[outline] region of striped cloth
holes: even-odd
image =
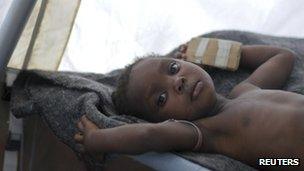
[[[187,58],[186,60],[190,62],[211,66],[223,69],[228,70],[234,71],[238,69],[241,53],[241,47],[242,43],[234,41],[219,39],[195,37],[197,38],[190,39],[192,40],[188,43],[188,47],[186,53]]]

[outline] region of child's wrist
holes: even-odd
[[[102,144],[103,143],[99,142],[100,138],[102,133],[101,130],[89,130],[84,134],[86,134],[85,136],[84,143],[86,150],[90,152],[102,152],[101,148]]]
[[[193,130],[194,128],[196,142],[192,149],[194,151],[199,151],[201,148],[203,143],[203,139],[201,130],[193,123],[189,121],[184,120],[180,120],[170,119],[166,121],[163,123],[172,122],[181,123],[192,127]]]

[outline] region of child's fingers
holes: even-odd
[[[77,132],[74,136],[75,141],[77,141],[79,143],[83,143],[84,138],[82,134],[78,133]]]
[[[82,122],[80,120],[77,124],[78,129],[83,132],[84,130],[84,126]]]
[[[186,60],[187,59],[186,54],[178,52],[177,51],[174,55],[174,58],[182,60]]]
[[[177,51],[174,55],[174,59],[175,58],[183,60],[186,60],[186,54],[185,54],[187,49],[187,45],[185,44],[181,45],[180,45]]]
[[[187,49],[187,45],[185,44],[184,44],[179,47],[179,51],[182,53],[185,53]]]
[[[84,116],[81,117],[81,121],[84,127],[90,129],[98,129],[98,127],[84,115]]]
[[[86,115],[81,115],[83,116],[79,119],[83,122],[86,122],[87,120],[87,119]]]
[[[181,59],[182,59],[182,53],[181,52],[177,52],[174,54],[174,58]]]
[[[181,56],[181,60],[186,60],[187,58],[186,54],[183,53]]]
[[[88,122],[91,122],[87,119],[86,115],[83,115],[80,120],[83,126],[83,127],[87,127],[88,126]]]

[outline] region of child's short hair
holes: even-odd
[[[131,71],[134,66],[138,63],[144,59],[145,58],[138,58],[131,64],[126,66],[123,72],[120,76],[118,80],[117,90],[112,93],[112,100],[116,109],[118,113],[118,114],[131,115],[135,115],[135,112],[133,108],[132,110],[132,105],[131,105],[128,103],[129,101],[127,97],[127,92],[130,76]]]
[[[141,118],[145,118],[144,114],[143,113],[139,113],[130,103],[130,101],[127,96],[128,85],[130,80],[130,76],[132,68],[141,61],[148,58],[154,58],[161,57],[155,54],[151,54],[146,57],[138,58],[131,64],[126,66],[123,72],[119,77],[116,91],[113,92],[111,96],[112,96],[112,100],[114,104],[116,111],[117,109],[118,114],[129,115],[137,116]]]

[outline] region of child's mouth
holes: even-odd
[[[191,100],[195,100],[198,96],[200,93],[203,87],[203,82],[202,81],[198,81],[198,82],[195,83],[197,84],[194,84],[191,95]]]

